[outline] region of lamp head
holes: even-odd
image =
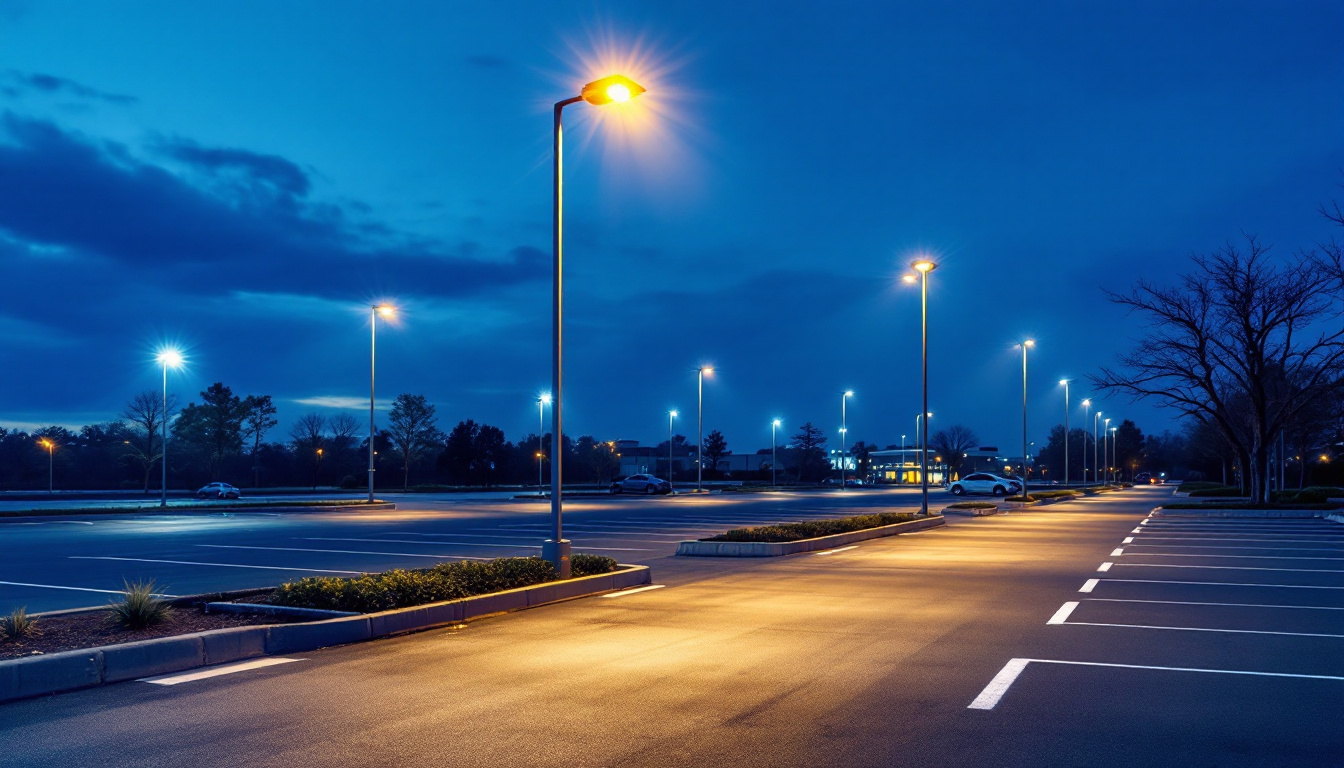
[[[648,90],[624,75],[612,75],[589,83],[584,86],[581,92],[581,97],[590,104],[601,105],[612,103],[625,103]]]
[[[912,268],[921,273],[928,273],[937,268],[937,264],[927,259],[921,259],[911,264]]]
[[[774,427],[778,427],[782,425],[782,421],[778,419],[774,419],[772,423]]]
[[[1026,339],[1021,345],[1027,348],[1031,348],[1035,346],[1034,340],[1030,339]]]
[[[848,390],[843,393],[845,398],[851,397],[855,396],[854,395],[853,391]]]
[[[391,318],[395,316],[397,310],[395,306],[387,304],[375,305],[374,310],[380,315],[386,318]]]
[[[175,369],[180,368],[184,361],[183,357],[180,351],[174,348],[165,348],[157,354],[156,359],[162,366]]]
[[[670,417],[674,418],[678,417],[679,413],[677,410],[671,410],[669,413]]]
[[[1062,379],[1058,382],[1061,386],[1065,386],[1069,384],[1070,380],[1066,379]]]
[[[539,402],[545,405],[550,405],[552,402],[552,397],[551,393],[547,392],[548,393],[542,393],[539,397]]]
[[[1091,404],[1090,399],[1084,399],[1086,400],[1082,401],[1082,405],[1086,406],[1090,406]]]
[[[914,285],[918,279],[916,276],[907,274],[908,275],[903,275],[902,279],[905,283]]]
[[[698,370],[703,374],[711,374],[714,372],[714,368],[711,366],[703,366]]]

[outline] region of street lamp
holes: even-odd
[[[847,389],[842,395],[842,426],[840,431],[842,439],[841,474],[841,490],[845,490],[845,483],[847,456],[847,429],[846,406],[847,399],[853,396],[853,392]]]
[[[934,415],[930,412],[925,412],[917,415],[915,420],[917,445],[921,447],[921,481],[925,495],[927,492],[927,432],[928,426],[927,421]],[[927,513],[926,505],[922,512]],[[928,503],[925,496],[924,504]]]
[[[928,413],[928,321],[927,302],[929,273],[937,268],[937,264],[927,259],[920,259],[911,265],[914,270],[920,274],[921,290],[921,327],[922,349],[921,360],[922,382],[922,413]],[[927,431],[929,426],[925,420],[923,438],[921,445],[921,456],[922,514],[928,515],[928,463],[927,458],[928,448]],[[907,276],[906,282],[914,283],[914,276]]]
[[[781,420],[777,419],[772,421],[772,487],[777,487],[777,441],[776,432],[778,427],[781,426]]]
[[[375,414],[376,337],[377,316],[381,316],[388,319],[395,317],[396,309],[393,305],[385,304],[371,305],[370,310],[371,342],[370,347],[370,424],[368,452],[368,499],[370,503],[374,502],[375,444],[376,433]]]
[[[1109,479],[1113,484],[1116,480],[1116,476],[1118,472],[1118,461],[1116,449],[1116,435],[1118,427],[1112,427],[1109,429],[1110,435],[1111,458],[1108,467]]]
[[[316,448],[316,457],[314,481],[314,490],[316,490],[319,481],[320,469],[320,464],[325,450],[321,448]]]
[[[1023,420],[1023,435],[1022,439],[1023,453],[1022,469],[1023,479],[1022,495],[1026,497],[1027,493],[1027,383],[1027,350],[1035,345],[1034,340],[1026,339],[1018,345],[1022,350],[1023,390],[1022,406]]]
[[[1064,483],[1066,487],[1069,485],[1069,455],[1068,448],[1069,426],[1068,416],[1069,414],[1069,386],[1070,380],[1066,379],[1062,379],[1059,384],[1064,387],[1065,398],[1064,443]]]
[[[1084,487],[1087,485],[1087,473],[1086,450],[1086,434],[1084,431],[1084,450],[1082,455],[1083,459],[1083,473],[1082,478]],[[1086,399],[1082,402],[1085,412],[1085,423],[1089,415],[1090,406],[1091,404],[1090,399]]]
[[[1109,422],[1113,419],[1107,418],[1103,420],[1102,441],[1102,461],[1105,466],[1105,477],[1104,482],[1110,484],[1110,459],[1107,452],[1108,446]]]
[[[1094,483],[1099,481],[1099,474],[1102,466],[1098,459],[1097,450],[1098,446],[1097,433],[1097,424],[1103,414],[1103,411],[1097,411],[1093,416],[1093,456],[1094,460],[1093,479]]]
[[[54,494],[54,485],[53,481],[54,475],[54,450],[55,444],[51,439],[43,438],[38,441],[40,445],[47,449],[49,453],[49,494]]]
[[[538,397],[539,417],[538,450],[537,454],[538,460],[538,493],[539,497],[543,495],[543,478],[544,448],[544,407],[552,403],[552,398],[550,393],[543,393]]]
[[[161,442],[162,466],[161,489],[161,507],[166,507],[167,496],[166,492],[167,472],[166,468],[167,460],[167,425],[169,417],[168,408],[167,373],[169,368],[178,369],[183,365],[183,357],[179,350],[167,348],[159,352],[156,359],[161,364],[163,372],[163,417],[161,422],[162,432]]]
[[[670,485],[673,479],[673,444],[674,440],[673,427],[673,421],[678,415],[678,410],[671,410],[668,412],[669,420],[669,456],[668,479]]]
[[[563,135],[562,112],[564,107],[582,101],[595,105],[626,102],[644,92],[645,88],[624,76],[613,75],[585,84],[579,95],[556,102],[553,108],[553,259],[552,397],[553,444],[551,513],[552,517],[552,538],[543,543],[543,557],[554,565],[561,578],[569,578],[571,544],[563,538],[562,521],[562,474],[563,454],[562,405],[563,275],[562,238],[563,190]]]
[[[703,381],[705,374],[713,372],[713,368],[709,366],[702,366],[697,370],[698,376],[698,423],[697,428],[698,434],[697,463],[697,492],[702,492],[703,450]]]

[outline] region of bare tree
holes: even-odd
[[[929,448],[941,456],[949,471],[949,475],[957,473],[964,462],[966,453],[971,449],[977,447],[979,443],[978,438],[971,429],[961,424],[955,424],[945,429],[941,429],[929,439]]]
[[[244,441],[251,441],[252,447],[251,453],[253,476],[253,487],[259,486],[258,452],[264,435],[279,423],[275,417],[277,410],[270,395],[255,396],[249,395],[241,402],[244,411],[243,430]]]
[[[329,418],[326,423],[329,434],[329,442],[334,452],[344,452],[350,449],[355,445],[362,426],[359,420],[347,413],[341,413]]]
[[[1119,369],[1105,368],[1091,380],[1099,389],[1120,391],[1135,399],[1152,398],[1161,405],[1216,428],[1241,455],[1254,499],[1268,502],[1269,448],[1274,437],[1292,421],[1341,389],[1344,331],[1322,326],[1340,315],[1330,300],[1334,277],[1315,268],[1309,255],[1299,255],[1280,265],[1270,259],[1269,250],[1248,235],[1244,251],[1229,243],[1211,255],[1193,257],[1195,269],[1174,288],[1163,288],[1141,280],[1129,294],[1109,293],[1112,301],[1146,317],[1151,331],[1132,352],[1121,356]]]
[[[163,457],[161,433],[165,419],[170,418],[176,407],[176,398],[170,396],[167,403],[167,411],[161,394],[155,391],[145,391],[134,396],[126,405],[122,414],[122,420],[130,426],[132,437],[124,454],[143,469],[143,492],[148,493],[153,466]]]

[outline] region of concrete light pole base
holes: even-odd
[[[544,541],[542,557],[552,563],[563,580],[571,577],[571,541],[562,539],[558,542],[549,539]]]

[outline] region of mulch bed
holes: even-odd
[[[254,616],[231,614],[206,614],[199,608],[175,608],[167,621],[157,626],[137,631],[124,629],[112,623],[106,612],[101,611],[89,613],[38,618],[35,628],[37,634],[15,641],[0,636],[0,660],[158,638],[224,628],[270,624],[288,623],[293,620],[278,616]]]

